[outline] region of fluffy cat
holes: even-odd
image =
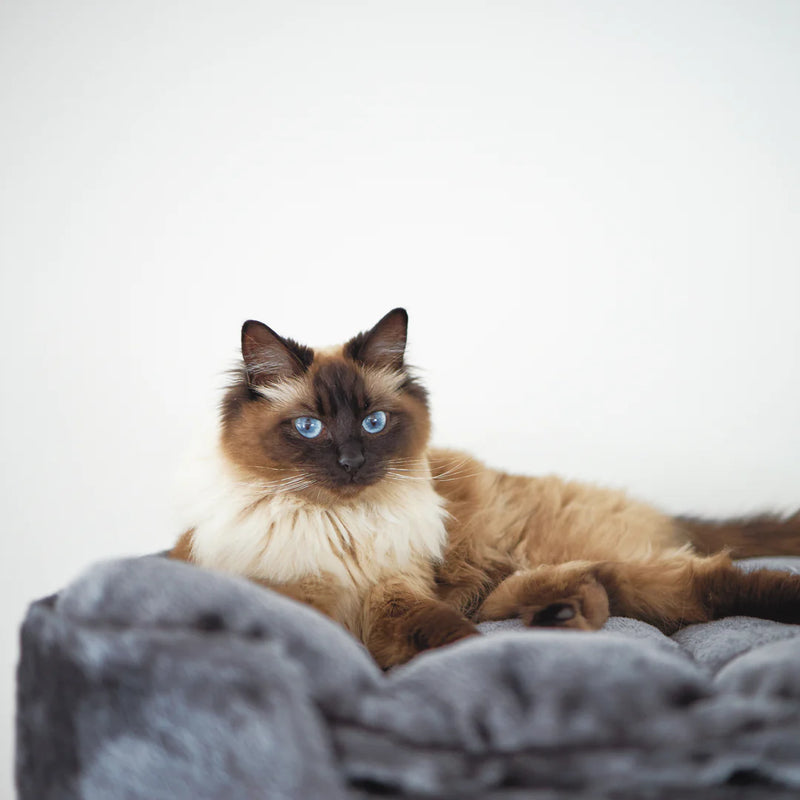
[[[518,617],[530,625],[590,630],[601,628],[610,614],[631,615],[670,633],[685,625],[737,613],[800,623],[800,576],[774,571],[739,572],[730,557],[800,553],[800,512],[787,519],[768,516],[720,524],[670,517],[621,493],[552,477],[521,477],[490,469],[465,454],[429,448],[430,423],[426,392],[404,363],[408,314],[395,308],[368,331],[333,349],[314,350],[282,337],[260,322],[247,321],[242,328],[242,366],[222,402],[218,445],[197,495],[189,527],[171,551],[171,557],[244,576],[318,609],[359,637],[384,669],[406,661],[419,652],[477,634],[476,622]]]

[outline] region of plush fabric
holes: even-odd
[[[270,798],[329,799],[382,796],[454,798],[671,797],[796,797],[800,792],[800,627],[741,617],[688,627],[671,637],[632,619],[612,618],[601,633],[583,633],[524,629],[516,622],[485,624],[483,635],[426,654],[385,674],[348,633],[316,612],[248,582],[153,556],[98,564],[57,595],[33,603],[24,623],[18,676],[17,777],[20,800],[181,800]],[[753,560],[745,567],[765,564],[800,572],[800,559]]]

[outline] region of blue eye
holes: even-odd
[[[386,422],[386,414],[382,411],[376,411],[367,416],[362,422],[362,426],[367,433],[377,433],[384,429]]]
[[[318,419],[310,417],[301,417],[294,420],[294,423],[297,430],[301,435],[307,438],[316,438],[321,432],[323,427],[322,422]]]

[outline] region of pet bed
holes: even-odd
[[[485,634],[425,654],[384,674],[346,631],[311,609],[248,582],[156,556],[97,564],[58,594],[33,603],[24,621],[18,674],[16,770],[19,800],[159,800],[340,799],[381,797],[476,798],[793,797],[800,796],[800,627],[741,616],[688,627],[669,638],[644,622],[614,617],[597,633],[526,629],[514,621],[482,625]],[[748,560],[743,568],[764,565],[800,572],[800,558]]]

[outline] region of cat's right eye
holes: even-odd
[[[321,433],[323,426],[322,422],[318,419],[311,417],[301,417],[294,420],[294,424],[297,431],[303,436],[307,438],[316,438]]]

